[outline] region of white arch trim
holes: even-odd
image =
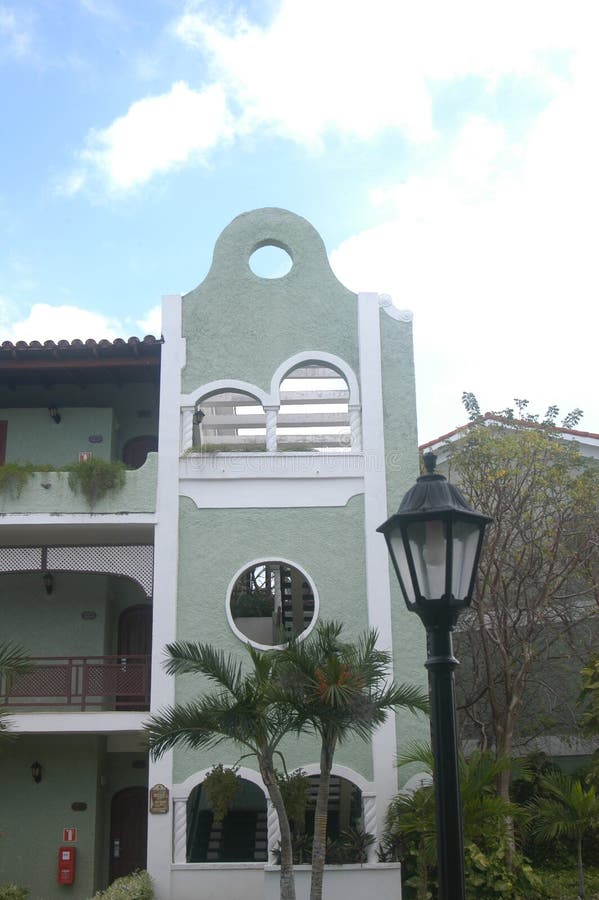
[[[193,789],[202,783],[205,778],[212,770],[213,765],[192,774],[184,782],[173,785],[173,800],[187,800]],[[257,786],[264,794],[268,801],[268,793],[266,789],[260,773],[245,766],[239,766],[237,769],[237,774],[240,778]],[[233,768],[234,764],[229,767]]]
[[[336,355],[320,351],[303,351],[292,356],[279,365],[274,374],[271,383],[271,396],[273,400],[273,405],[280,405],[280,384],[287,374],[292,370],[302,365],[317,364],[324,363],[339,373],[346,380],[349,390],[349,406],[360,406],[360,392],[357,377],[349,365],[342,359]]]
[[[271,399],[267,393],[255,385],[244,381],[233,379],[219,379],[214,381],[207,383],[194,390],[191,394],[181,395],[180,401],[182,406],[194,406],[196,402],[208,396],[221,392],[238,392],[246,394],[256,398],[263,406],[273,406]]]
[[[368,781],[361,775],[351,768],[341,765],[333,764],[331,773],[333,776],[340,777],[354,784],[362,793],[370,794],[374,792],[374,787],[373,783]],[[299,766],[308,776],[320,775],[320,764],[315,762]]]

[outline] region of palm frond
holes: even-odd
[[[10,679],[27,673],[31,668],[31,663],[25,649],[19,645],[9,642],[2,642],[0,645],[0,675]]]
[[[202,674],[234,694],[242,681],[242,672],[241,663],[237,662],[225,653],[208,644],[180,641],[167,645],[166,650],[169,656],[165,664],[165,668],[168,674]]]

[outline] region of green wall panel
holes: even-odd
[[[188,392],[215,379],[238,379],[250,382],[265,390],[269,390],[271,377],[279,364],[294,354],[306,350],[319,350],[339,355],[358,373],[357,297],[340,284],[330,268],[324,245],[319,235],[305,219],[280,209],[263,209],[240,215],[223,231],[216,244],[211,269],[202,284],[183,298],[183,327],[186,340],[186,363],[182,378],[182,390]],[[287,247],[294,262],[290,272],[282,278],[266,279],[255,276],[247,263],[254,249],[271,242]]]
[[[210,643],[244,658],[244,645],[231,631],[225,611],[227,589],[232,578],[245,564],[258,559],[288,559],[306,572],[315,584],[320,600],[320,619],[335,619],[344,623],[346,637],[355,638],[367,625],[363,515],[363,496],[356,496],[343,508],[248,509],[198,510],[190,499],[181,497],[179,545],[179,586],[177,632],[180,639],[197,640]],[[175,752],[175,781],[182,781],[195,771],[216,761],[235,762],[239,755],[235,749],[219,748],[216,754],[192,754],[180,751]],[[369,745],[355,740],[351,746],[340,748],[335,761],[349,766],[371,778],[371,754]],[[292,767],[318,761],[317,742],[303,737],[300,742],[294,739],[287,742],[285,749],[287,765]],[[198,679],[187,677],[177,681],[177,701],[184,702],[209,686]]]

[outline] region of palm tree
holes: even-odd
[[[563,836],[576,838],[577,850],[577,865],[580,899],[586,897],[582,856],[582,844],[585,833],[599,824],[599,799],[594,786],[585,787],[580,780],[559,772],[554,772],[542,779],[543,796],[538,796],[530,807],[534,817],[533,829],[541,836],[549,840]]]
[[[373,628],[361,635],[355,644],[341,641],[342,624],[334,622],[324,622],[319,625],[314,634],[304,641],[292,640],[281,654],[280,667],[282,699],[286,697],[293,707],[297,716],[296,729],[310,728],[319,734],[321,741],[319,783],[315,809],[310,900],[321,900],[326,849],[327,822],[331,772],[336,747],[353,735],[367,740],[374,730],[384,722],[389,711],[401,706],[411,710],[429,712],[427,693],[416,687],[388,682],[391,654],[377,648],[378,634]]]
[[[177,642],[166,647],[169,657],[165,665],[169,674],[202,674],[217,686],[217,690],[203,695],[193,702],[177,705],[150,719],[146,725],[152,755],[155,760],[178,744],[193,749],[209,749],[229,740],[256,757],[262,778],[277,814],[281,836],[280,897],[284,900],[295,900],[290,827],[283,800],[275,775],[274,757],[281,739],[297,724],[290,706],[273,698],[271,690],[277,659],[276,652],[260,653],[248,646],[251,669],[245,673],[242,664],[206,643]]]
[[[8,642],[4,642],[0,644],[0,681],[4,680],[6,689],[9,689],[11,683],[15,678],[28,672],[31,666],[27,655],[22,647]],[[9,733],[6,718],[6,710],[0,708],[0,737],[7,737]]]
[[[458,758],[463,831],[465,846],[475,845],[486,853],[501,846],[504,838],[506,817],[513,819],[519,812],[515,805],[497,794],[497,777],[505,770],[517,771],[521,778],[528,775],[527,767],[522,762],[503,756],[496,757],[493,752],[476,750],[467,758],[460,752]],[[399,793],[389,805],[386,821],[386,839],[389,844],[402,840],[415,848],[417,874],[409,883],[416,888],[418,898],[427,896],[430,866],[434,866],[436,855],[435,799],[432,779],[434,756],[429,745],[414,741],[397,759],[397,766],[417,764],[431,777],[431,781],[411,793]],[[476,893],[477,887],[468,883],[471,873],[466,872],[466,887]]]

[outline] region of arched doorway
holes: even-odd
[[[131,873],[137,869],[146,869],[147,849],[147,789],[143,786],[134,786],[123,789],[114,795],[111,802],[110,837],[110,855],[109,876],[110,882],[117,878]]]
[[[123,461],[128,468],[133,469],[137,469],[144,465],[149,452],[156,452],[158,448],[158,438],[154,435],[137,436],[129,440],[124,446],[122,455]]]
[[[263,792],[256,784],[240,778],[240,789],[233,804],[221,822],[215,822],[213,813],[207,802],[201,783],[192,791],[187,802],[188,842],[187,847],[187,862],[265,862],[267,858],[267,819],[266,800]]]

